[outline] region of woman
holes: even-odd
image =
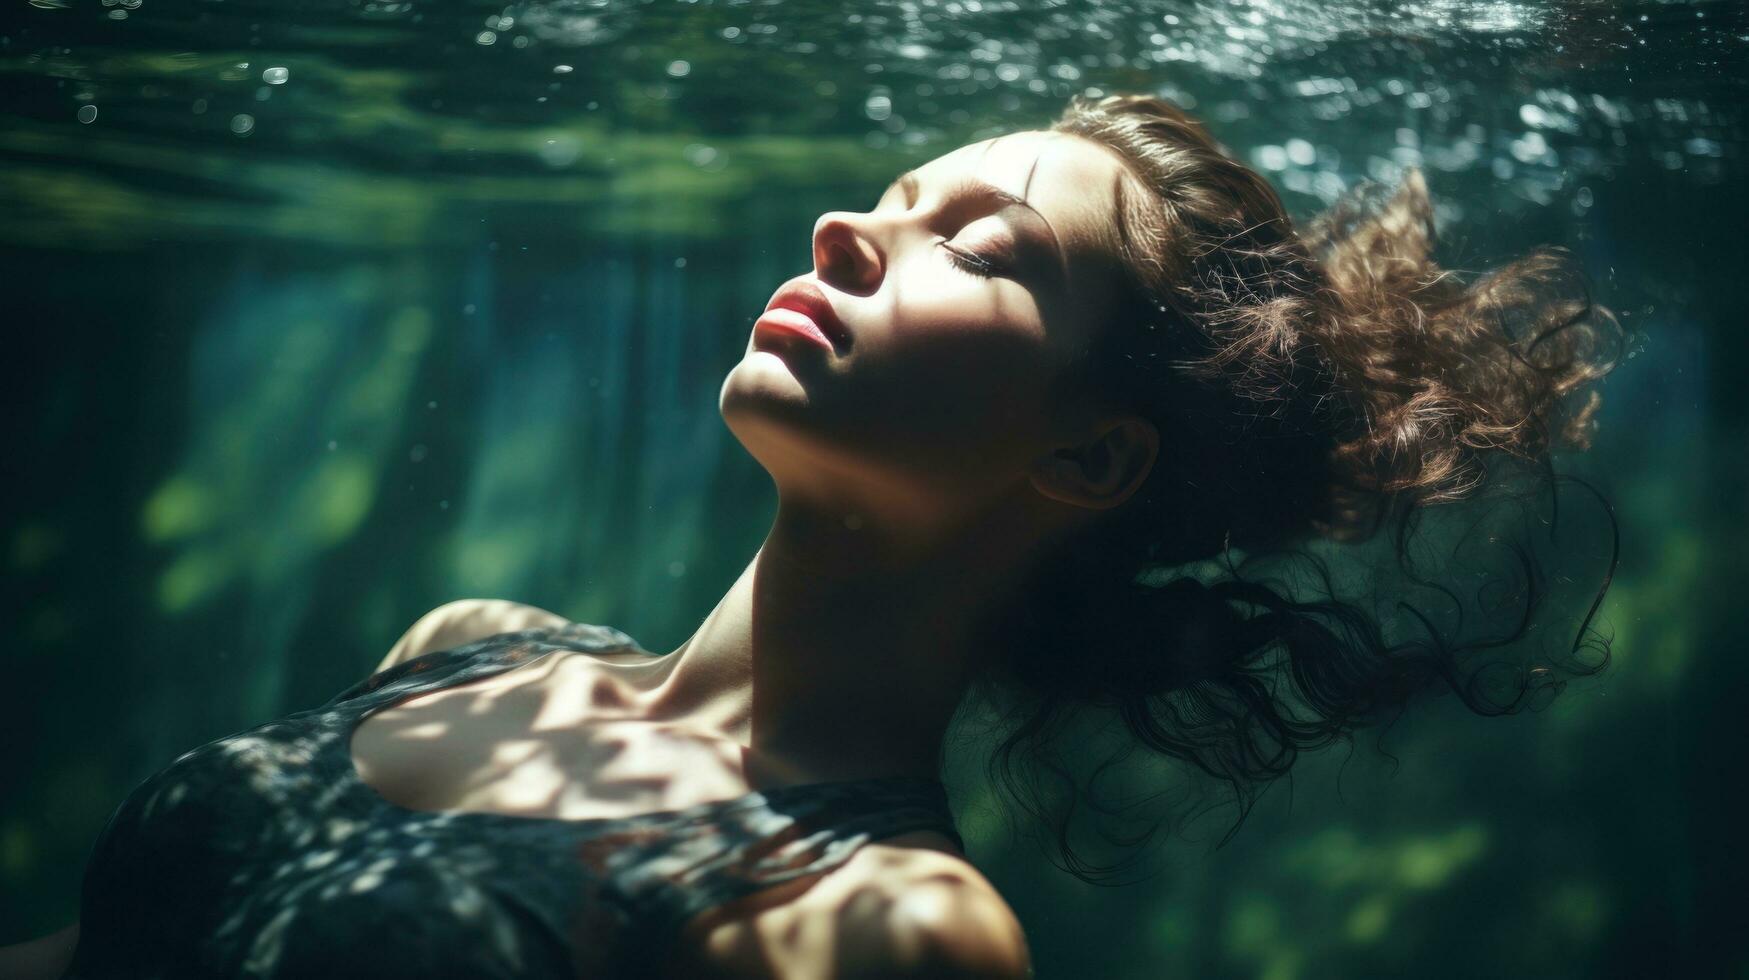
[[[1358,605],[1297,600],[1246,576],[1231,555],[1281,555],[1318,536],[1350,540],[1476,488],[1492,456],[1540,460],[1558,443],[1584,446],[1598,400],[1572,397],[1611,366],[1616,328],[1557,250],[1541,251],[1466,285],[1431,264],[1431,206],[1415,171],[1381,209],[1347,203],[1297,234],[1266,181],[1225,155],[1197,122],[1162,99],[1075,99],[1054,126],[961,147],[898,179],[869,213],[827,213],[814,227],[814,272],[780,288],[720,392],[727,425],[773,477],[781,503],[766,542],[703,624],[677,651],[654,657],[620,632],[510,602],[452,602],[420,619],[369,678],[324,705],[192,751],[131,793],[102,834],[86,874],[81,923],[31,949],[75,977],[154,975],[1021,977],[1031,974],[1023,933],[1004,899],[966,859],[937,777],[946,728],[972,688],[1028,711],[992,764],[1036,743],[1074,705],[1112,708],[1144,744],[1228,781],[1240,795],[1287,770],[1299,749],[1334,741],[1443,679],[1480,711],[1509,711],[1553,672],[1527,671],[1506,701],[1488,701],[1460,673],[1456,637],[1390,644]],[[1191,562],[1220,557],[1220,575],[1190,576]]]

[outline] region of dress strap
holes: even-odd
[[[592,653],[643,650],[630,636],[612,627],[581,623],[570,623],[557,627],[542,627],[494,634],[454,648],[427,652],[363,679],[322,704],[318,710],[331,708],[352,700],[394,689],[387,697],[406,693],[414,689],[430,690],[450,684],[460,684],[491,673],[503,671],[557,649]]]

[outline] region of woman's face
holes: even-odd
[[[947,514],[975,509],[1024,481],[1032,465],[1062,445],[1076,423],[1075,407],[1051,403],[1051,384],[1103,317],[1118,280],[1101,231],[1113,223],[1116,184],[1126,173],[1116,153],[1081,137],[1047,132],[1022,132],[963,147],[922,165],[887,188],[871,212],[829,212],[818,219],[813,233],[813,273],[784,284],[810,283],[824,295],[843,330],[835,349],[765,325],[754,328],[744,357],[725,379],[719,406],[730,429],[774,477],[782,497],[806,496],[853,510],[911,507]]]

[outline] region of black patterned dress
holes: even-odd
[[[869,841],[924,829],[940,831],[962,846],[940,781],[903,777],[776,787],[721,801],[627,818],[572,820],[474,812],[412,810],[389,802],[360,779],[350,757],[350,735],[365,716],[414,695],[500,673],[554,651],[645,652],[629,636],[611,627],[573,624],[495,635],[452,650],[428,653],[370,677],[323,704],[196,748],[138,785],[116,809],[93,847],[83,882],[79,941],[67,979],[142,978],[615,978],[653,976],[687,920],[705,909],[771,886],[838,867]]]

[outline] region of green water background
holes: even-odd
[[[1048,124],[1071,92],[1147,91],[1179,98],[1307,217],[1355,182],[1423,167],[1437,201],[1446,265],[1476,271],[1542,242],[1569,245],[1635,336],[1631,357],[1607,382],[1597,448],[1560,463],[1608,493],[1623,527],[1621,567],[1598,624],[1614,640],[1615,664],[1534,714],[1483,720],[1448,702],[1417,711],[1393,731],[1388,751],[1313,756],[1264,799],[1231,845],[1211,851],[1220,816],[1157,858],[1157,877],[1126,889],[1093,889],[1058,871],[1001,820],[968,748],[949,781],[972,857],[1006,894],[1028,931],[1040,977],[1612,977],[1745,975],[1735,818],[1744,627],[1749,344],[1742,338],[1745,17],[1740,3],[1154,3],[320,2],[33,0],[0,25],[0,279],[6,308],[4,510],[0,512],[0,632],[7,670],[0,708],[11,751],[0,775],[0,943],[22,941],[73,919],[86,849],[130,788],[188,748],[323,700],[366,674],[417,615],[454,597],[508,597],[625,630],[658,652],[688,636],[761,542],[775,504],[769,481],[721,425],[716,393],[776,284],[809,270],[812,220],[824,210],[868,208],[895,173],[971,140]]]

